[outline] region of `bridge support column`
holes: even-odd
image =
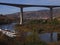
[[[53,19],[53,7],[51,7],[50,10],[50,18],[52,22]]]
[[[50,20],[53,21],[53,7],[50,7]],[[50,36],[51,39],[51,43],[53,40],[53,29],[51,29],[51,38]],[[52,25],[52,23],[50,24]],[[54,27],[52,27],[52,28],[53,28]]]
[[[20,25],[24,24],[23,23],[23,8],[21,6],[20,11],[21,11],[20,14]]]

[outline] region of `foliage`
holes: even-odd
[[[15,30],[21,37],[25,39],[22,39],[22,40],[25,40],[23,42],[25,45],[40,45],[40,40],[39,40],[38,32],[40,30],[42,31],[43,29],[40,29],[40,25],[38,25],[36,23],[33,23],[33,24],[30,23],[30,24],[23,24],[23,25],[19,25],[19,24],[16,25]],[[27,35],[28,34],[28,32],[31,32],[31,34]],[[43,43],[41,43],[41,45],[43,45]],[[22,36],[22,34],[24,35]],[[20,39],[21,39],[21,38]],[[21,41],[21,40],[20,40]]]
[[[29,21],[29,24],[46,24],[47,22],[47,20],[41,19],[39,20],[33,20]]]
[[[3,24],[8,24],[14,21],[15,19],[14,18],[10,18],[5,15],[0,15],[0,25]]]

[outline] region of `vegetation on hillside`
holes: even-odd
[[[7,24],[12,23],[15,19],[14,18],[10,18],[5,15],[0,14],[0,25],[3,24]]]

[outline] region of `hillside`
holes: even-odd
[[[28,11],[23,13],[24,15],[23,14],[24,19],[36,19],[45,18],[49,18],[50,16],[49,10],[39,10],[37,11]],[[56,17],[60,17],[60,9],[53,9],[53,16]],[[19,12],[18,12],[11,14],[7,14],[7,16],[12,18],[15,17],[13,18],[18,18],[19,16]]]
[[[3,24],[8,24],[12,22],[14,21],[10,19],[7,17],[7,16],[0,14],[0,25]]]

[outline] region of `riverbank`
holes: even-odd
[[[56,42],[51,42],[47,44],[49,45],[60,45],[60,41]]]
[[[56,20],[51,21],[49,20],[34,20],[32,21],[31,21],[25,24],[21,25],[17,24],[15,28],[18,33],[19,31],[20,36],[22,34],[24,34],[24,32],[34,32],[32,33],[33,35],[33,36],[37,37],[34,39],[38,39],[38,34],[39,34],[43,33],[41,34],[46,33],[51,33],[56,32],[60,32],[60,21]],[[51,44],[55,42],[51,42],[46,44],[50,45],[48,44],[52,43]],[[30,38],[32,37],[28,37]],[[27,39],[29,40],[31,39]],[[20,33],[21,33],[21,34],[20,35]],[[36,40],[36,42],[37,42],[37,41]],[[58,42],[57,41],[57,43],[58,43]]]

